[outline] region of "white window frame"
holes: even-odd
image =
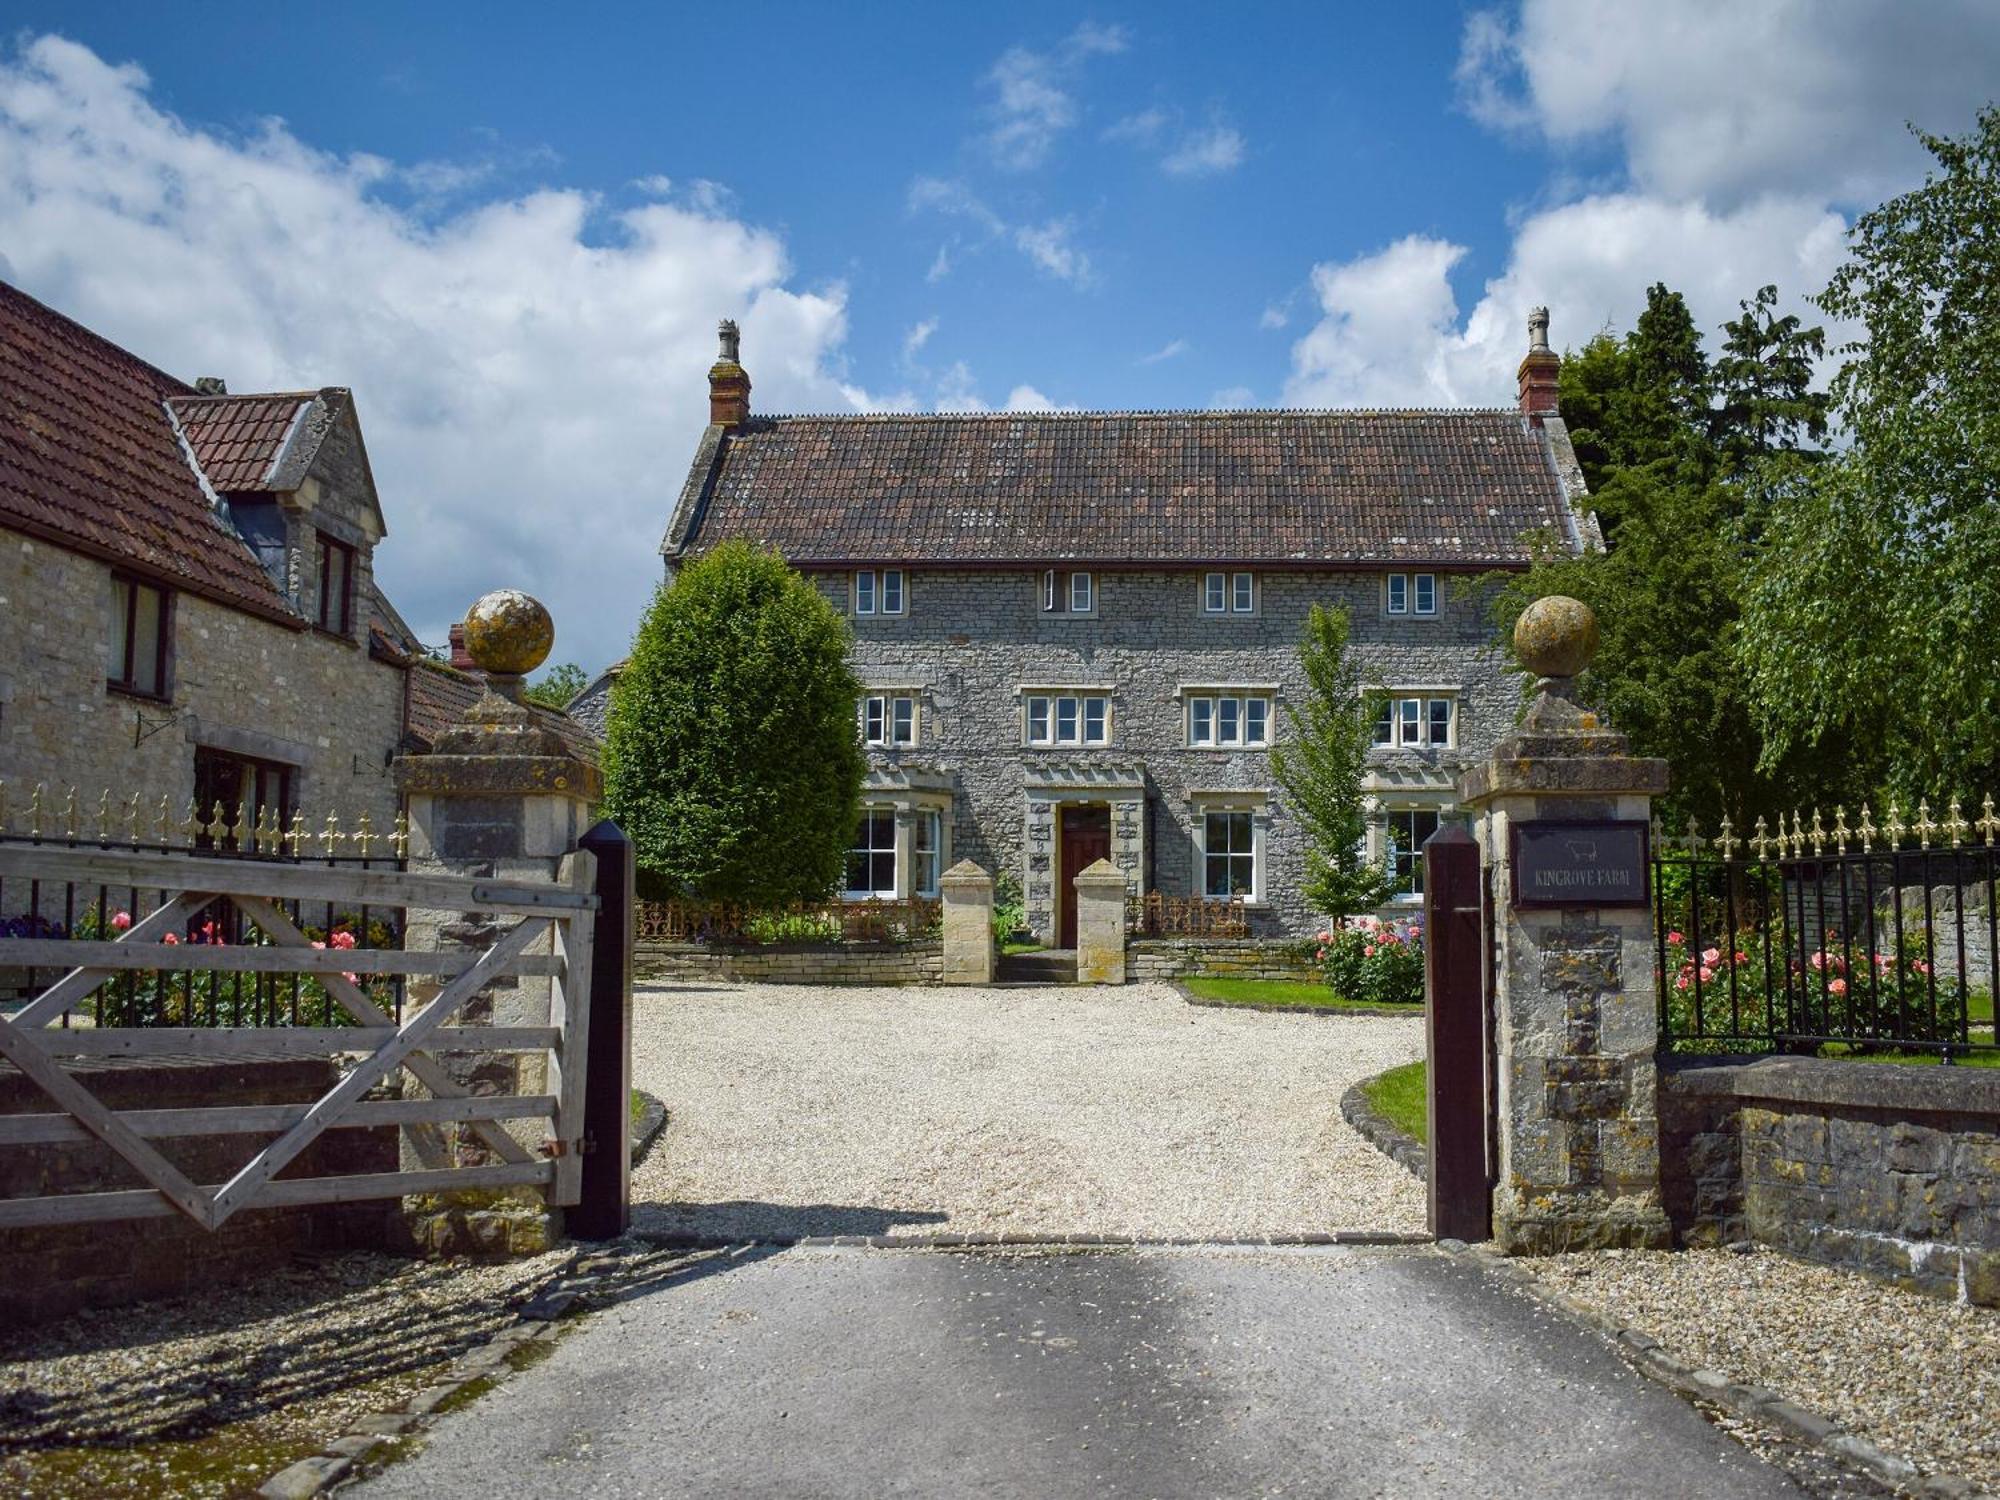
[[[906,570],[898,568],[856,570],[851,587],[851,611],[857,616],[880,617],[902,617],[908,613],[908,591]],[[895,605],[890,607],[892,580]]]
[[[1458,741],[1459,702],[1456,694],[1418,689],[1391,689],[1383,693],[1371,733],[1371,744],[1377,749],[1427,749],[1438,750],[1456,748]],[[1444,708],[1445,734],[1441,739],[1432,735],[1435,712],[1440,705]],[[1383,734],[1385,719],[1388,733]]]
[[[852,901],[875,899],[897,899],[900,895],[899,872],[899,823],[894,806],[887,804],[866,804],[858,811],[857,840],[865,827],[869,830],[869,843],[851,843],[848,853],[849,868],[843,873],[843,898]],[[869,885],[857,888],[851,881],[851,862],[857,854],[867,859],[869,866]],[[885,853],[889,856],[890,884],[886,892],[873,884],[874,863]],[[890,837],[886,847],[876,841],[879,819],[886,819]]]
[[[1231,612],[1237,614],[1253,614],[1256,607],[1256,574],[1249,572],[1236,572],[1231,575],[1229,604]]]
[[[1040,608],[1042,613],[1062,617],[1088,618],[1096,615],[1098,596],[1094,572],[1086,570],[1045,569],[1042,575],[1040,590]]]
[[[899,568],[881,569],[878,587],[879,611],[882,615],[901,616],[907,612],[907,589],[905,571]]]
[[[943,866],[943,824],[941,811],[935,808],[918,807],[911,825],[910,882],[915,895],[935,899],[940,893],[940,877]]]
[[[917,745],[920,710],[915,694],[887,692],[873,692],[863,697],[860,716],[864,744],[880,748],[907,748]],[[906,729],[907,737],[898,733]]]
[[[1411,574],[1411,614],[1422,617],[1432,617],[1439,613],[1437,574],[1425,572]],[[1424,602],[1427,592],[1429,599],[1428,607]]]
[[[1219,571],[1209,571],[1203,577],[1203,612],[1210,614],[1223,614],[1227,612],[1229,599],[1229,579],[1226,573]]]
[[[871,616],[877,613],[877,580],[873,570],[858,570],[853,577],[853,612],[858,616]]]
[[[1267,900],[1267,853],[1264,811],[1266,803],[1260,801],[1246,801],[1241,794],[1232,795],[1196,796],[1193,801],[1193,832],[1195,848],[1195,861],[1191,879],[1191,894],[1209,899],[1227,899],[1226,894],[1212,894],[1208,888],[1209,817],[1235,815],[1247,818],[1250,838],[1248,851],[1228,850],[1226,856],[1233,859],[1249,858],[1251,870],[1251,889],[1237,893],[1248,906],[1262,906]]]
[[[1390,615],[1400,616],[1409,614],[1409,579],[1406,573],[1391,573],[1386,576],[1386,589],[1385,612]]]
[[[1430,619],[1439,616],[1441,602],[1438,576],[1435,572],[1395,573],[1385,574],[1384,611],[1387,615]],[[1427,595],[1429,602],[1427,607],[1422,603]]]
[[[1185,725],[1187,747],[1201,749],[1268,749],[1273,699],[1264,692],[1206,692],[1186,696]],[[1261,704],[1262,735],[1254,739],[1250,735],[1251,704]],[[1233,717],[1234,735],[1227,733],[1225,725]]]
[[[1104,748],[1112,743],[1113,727],[1110,694],[1102,692],[1046,690],[1024,695],[1023,743],[1032,748]],[[1064,728],[1065,718],[1070,726],[1067,735]],[[1092,733],[1093,722],[1098,732],[1095,738]]]
[[[1391,894],[1390,901],[1397,903],[1414,904],[1423,901],[1421,840],[1408,849],[1394,841],[1399,831],[1393,826],[1398,819],[1408,820],[1417,815],[1428,814],[1437,820],[1434,826],[1441,826],[1443,815],[1448,809],[1436,804],[1389,806],[1383,808],[1381,861],[1398,880],[1400,887]],[[1412,890],[1400,889],[1401,870],[1404,861],[1408,862]]]

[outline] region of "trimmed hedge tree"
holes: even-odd
[[[857,823],[864,762],[855,720],[860,685],[848,662],[850,636],[846,621],[822,595],[776,554],[732,541],[687,566],[672,585],[660,587],[640,625],[630,659],[612,691],[605,752],[607,810],[632,839],[642,882],[653,889],[765,907],[824,899],[837,888]]]

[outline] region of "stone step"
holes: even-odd
[[[1076,980],[1076,956],[1072,950],[1045,950],[1033,953],[1002,955],[997,960],[995,978],[997,983],[1053,986],[1074,984]]]

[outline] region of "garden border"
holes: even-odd
[[[1395,1005],[1348,1002],[1341,1008],[1325,1007],[1279,1002],[1209,1000],[1196,996],[1189,991],[1187,977],[1146,982],[1165,983],[1178,992],[1185,1002],[1196,1007],[1268,1013],[1303,1014],[1319,1017],[1352,1017],[1356,1016],[1421,1017],[1425,1011],[1424,1005]],[[1235,976],[1195,975],[1193,979],[1225,980]]]
[[[1393,1069],[1353,1084],[1343,1095],[1339,1106],[1342,1117],[1372,1145],[1403,1167],[1422,1182],[1427,1180],[1428,1149],[1377,1111],[1366,1097],[1365,1088]]]

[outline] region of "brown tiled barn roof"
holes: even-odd
[[[1575,523],[1543,433],[1514,410],[1254,411],[884,416],[757,417],[703,448],[666,550],[699,552],[732,537],[768,544],[801,565],[878,560],[951,563],[1074,561],[1183,564],[1192,562],[1517,564],[1529,559],[1528,534],[1549,530],[1574,539]]]
[[[174,429],[165,402],[195,394],[188,386],[4,283],[0,283],[0,524],[180,585],[192,591],[271,618],[299,622],[250,550],[219,518]]]
[[[269,489],[277,462],[289,438],[318,393],[314,392],[272,394],[203,396],[175,400],[170,404],[212,488],[223,493]]]

